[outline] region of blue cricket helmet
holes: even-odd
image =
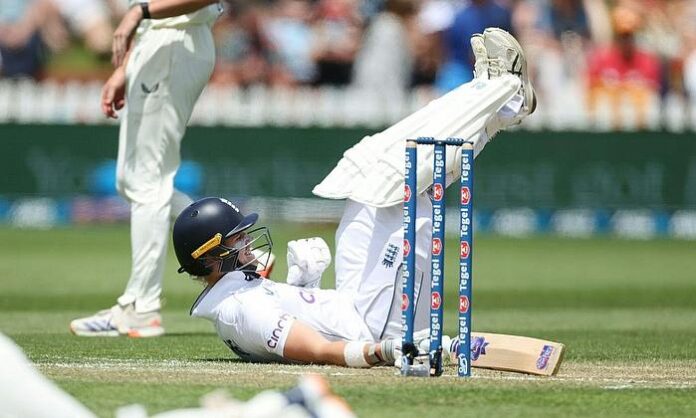
[[[223,258],[234,256],[233,266],[236,261],[236,255],[223,245],[225,239],[254,225],[258,219],[258,214],[254,213],[244,216],[238,208],[228,200],[215,197],[207,197],[194,202],[183,210],[176,219],[173,229],[173,243],[177,259],[180,264],[179,273],[185,272],[195,276],[205,276],[213,272],[204,262],[204,255],[211,255]]]

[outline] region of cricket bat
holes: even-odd
[[[565,346],[560,343],[528,337],[500,334],[472,332],[471,339],[471,359],[473,367],[515,372],[546,376],[552,376],[557,373],[563,358]],[[452,353],[453,359],[456,364],[456,353]]]

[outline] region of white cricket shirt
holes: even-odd
[[[350,298],[333,290],[300,288],[262,278],[256,275],[235,271],[227,274],[212,287],[207,287],[198,298],[191,309],[191,316],[205,318],[213,322],[219,336],[231,350],[244,360],[255,362],[284,361],[282,357],[287,337],[294,322],[299,320],[317,331],[329,340],[372,341],[373,339],[363,320],[357,312]]]

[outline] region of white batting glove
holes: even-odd
[[[296,240],[288,242],[287,262],[288,270],[287,283],[293,286],[312,288],[319,287],[321,276],[331,262],[331,253],[329,248],[325,241],[319,237]]]
[[[428,356],[430,348],[430,340],[429,329],[426,329],[414,332],[413,336],[414,344],[418,348],[419,358]],[[445,364],[449,362],[456,362],[456,357],[457,353],[456,350],[458,346],[458,339],[453,339],[447,335],[443,334],[442,339],[442,344],[443,350],[442,357]],[[401,366],[401,344],[399,344],[399,355],[394,364],[397,368]]]

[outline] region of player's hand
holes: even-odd
[[[457,352],[459,344],[458,338],[453,339],[449,336],[444,334],[442,336],[443,360],[453,362],[451,363],[456,363]],[[429,328],[413,333],[413,340],[415,345],[418,349],[419,353],[429,353],[430,349],[430,339]]]
[[[122,66],[126,54],[131,40],[142,18],[142,10],[138,5],[128,10],[122,19],[113,36],[112,51],[112,64],[117,68]]]
[[[124,107],[125,103],[125,92],[126,82],[125,71],[122,67],[118,67],[103,87],[101,95],[101,109],[103,114],[108,118],[118,119],[118,117],[116,112]]]
[[[399,339],[387,339],[378,343],[379,347],[379,354],[378,361],[373,365],[386,366],[397,366],[400,364],[402,355],[402,341]]]
[[[288,242],[287,262],[288,264],[288,270],[287,283],[294,286],[307,287],[318,287],[322,274],[329,265],[331,261],[331,253],[329,247],[323,239],[318,237],[297,240]]]

